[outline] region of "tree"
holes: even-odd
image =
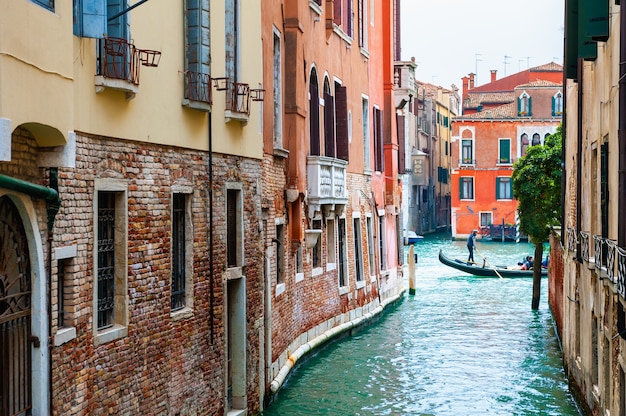
[[[541,279],[541,260],[543,256],[543,243],[549,239],[552,226],[560,224],[562,163],[561,159],[562,139],[562,130],[560,125],[555,133],[546,137],[543,145],[536,145],[528,148],[526,154],[515,162],[512,176],[514,197],[518,200],[518,213],[520,221],[520,231],[528,236],[535,247],[534,255],[532,309],[537,310],[539,306]]]

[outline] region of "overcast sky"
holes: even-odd
[[[452,83],[462,88],[461,78],[472,72],[477,74],[476,85],[482,85],[490,81],[490,70],[495,69],[499,78],[536,66],[552,62],[563,63],[564,0],[401,0],[401,59],[406,61],[414,57],[417,63],[416,76],[418,80],[449,88]]]

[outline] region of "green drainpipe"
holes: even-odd
[[[47,201],[47,221],[48,229],[51,230],[54,223],[54,219],[60,207],[61,201],[57,190],[52,188],[43,186],[8,176],[0,174],[0,188],[4,188],[20,192],[38,199],[43,199]],[[58,170],[55,168],[50,168],[50,183],[54,188],[58,188]]]

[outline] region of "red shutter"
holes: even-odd
[[[324,112],[324,138],[325,156],[331,157],[335,158],[335,106],[334,97],[328,93],[324,91],[324,99],[325,103]]]
[[[317,86],[317,77],[310,77],[310,87],[309,91],[310,95],[310,106],[309,110],[310,130],[310,155],[317,156],[321,155],[320,154],[319,120],[319,98]]]
[[[336,105],[337,141],[337,158],[349,161],[349,132],[348,119],[347,96],[347,89],[343,86],[339,86],[336,91],[336,100],[335,107]]]
[[[333,0],[334,6],[334,18],[333,20],[336,25],[341,26],[342,20],[342,2],[345,0]]]

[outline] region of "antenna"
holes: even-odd
[[[534,57],[528,56],[526,57],[527,63],[527,69],[530,68],[530,59]]]
[[[506,76],[506,67],[508,63],[508,59],[509,59],[512,57],[510,56],[505,55],[504,58],[503,65],[504,63],[504,76]]]
[[[475,56],[475,84],[473,85],[477,85],[478,67],[478,62],[483,60],[478,57],[483,55],[479,53],[476,53]]]

